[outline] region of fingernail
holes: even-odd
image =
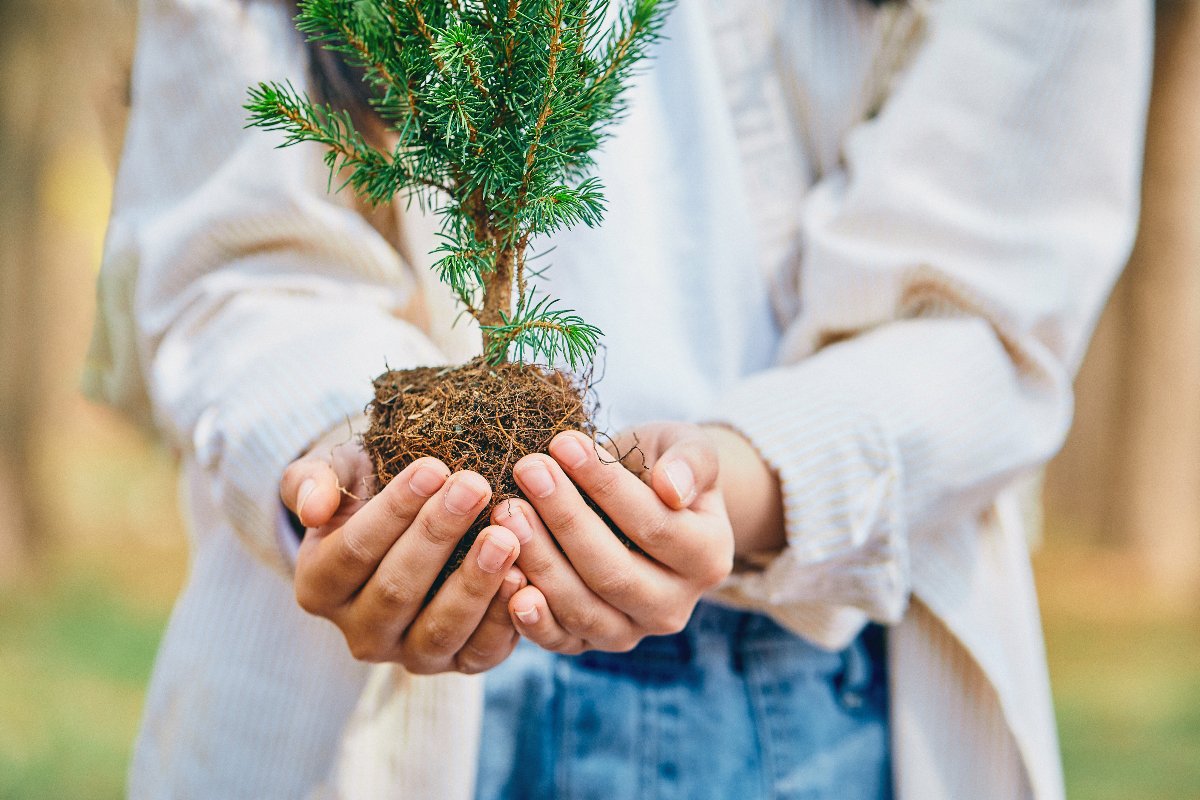
[[[581,467],[587,460],[587,452],[575,435],[565,435],[557,438],[552,448],[552,455],[560,462],[571,468]]]
[[[555,487],[554,480],[546,466],[539,458],[527,462],[517,471],[516,476],[526,490],[536,498],[546,498],[553,492]]]
[[[485,572],[492,574],[499,572],[505,565],[512,553],[512,549],[496,541],[496,536],[488,534],[485,538],[480,550],[478,558],[479,567]]]
[[[500,520],[501,524],[513,533],[517,538],[521,545],[527,544],[531,539],[533,535],[532,527],[522,511],[514,508],[508,510],[507,514]]]
[[[514,609],[514,613],[523,624],[531,626],[537,623],[540,618],[540,612],[537,606],[535,605],[527,609],[523,610],[518,610]]]
[[[409,483],[410,489],[420,497],[428,498],[438,491],[446,480],[446,476],[431,467],[421,467],[411,477]]]
[[[686,506],[694,499],[695,491],[695,484],[693,472],[684,461],[672,461],[664,467],[664,473],[668,481],[674,490],[682,505]]]
[[[311,478],[302,482],[298,492],[298,499],[296,515],[303,525],[304,522],[303,513],[304,506],[311,495],[316,488],[316,480]]]
[[[451,513],[459,515],[466,514],[474,509],[483,496],[481,492],[475,487],[462,480],[458,480],[453,483],[445,496],[444,502],[445,506]]]

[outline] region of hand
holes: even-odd
[[[683,629],[701,595],[727,577],[732,568],[733,536],[718,482],[718,455],[713,443],[701,429],[693,425],[666,423],[641,427],[635,431],[647,460],[644,481],[579,432],[560,433],[549,445],[550,456],[535,453],[520,460],[514,468],[516,480],[533,505],[520,499],[498,505],[491,520],[513,531],[522,545],[518,563],[531,584],[517,591],[508,604],[518,631],[547,650],[571,654],[589,649],[630,650],[645,636],[675,633]],[[627,549],[581,498],[582,489],[646,555]]]
[[[365,499],[373,469],[367,456],[343,428],[333,432],[285,470],[281,485],[281,498],[308,529],[298,552],[294,584],[298,604],[310,613],[327,618],[340,628],[355,659],[376,662],[398,662],[413,673],[478,672],[494,667],[510,654],[518,638],[509,617],[507,602],[527,581],[514,564],[520,550],[519,540],[508,530],[494,525],[482,531],[463,564],[447,580],[427,606],[424,601],[442,567],[492,494],[487,482],[475,472],[451,473],[442,462],[428,457],[414,461],[373,498]]]

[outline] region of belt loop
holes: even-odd
[[[695,648],[691,640],[691,635],[693,632],[686,628],[672,637],[675,645],[680,663],[686,665],[692,663],[694,656]]]
[[[730,639],[730,649],[731,667],[738,674],[744,673],[745,662],[743,650],[748,630],[753,620],[753,616],[747,612],[738,612],[737,621]]]

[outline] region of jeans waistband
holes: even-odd
[[[576,658],[580,667],[610,672],[634,673],[652,680],[680,680],[699,658],[727,657],[739,672],[744,659],[751,654],[770,654],[774,651],[785,651],[791,661],[810,661],[815,670],[864,669],[873,672],[872,665],[883,666],[885,645],[883,628],[875,625],[868,626],[857,641],[842,653],[832,653],[816,646],[788,631],[765,615],[737,610],[702,602],[683,631],[674,635],[646,637],[633,650],[623,653],[588,652]]]

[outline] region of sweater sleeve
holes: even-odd
[[[803,253],[797,288],[802,307],[787,329],[780,365],[730,388],[717,417],[747,436],[782,481],[788,546],[761,569],[738,572],[718,595],[729,602],[766,609],[794,630],[828,647],[844,647],[868,620],[896,622],[910,598],[940,591],[937,585],[913,585],[911,565],[979,530],[961,522],[984,513],[1013,478],[1047,461],[1063,442],[1072,417],[1072,381],[1096,318],[1127,257],[1136,225],[1144,119],[1150,72],[1152,6],[1138,0],[944,0],[930,5],[926,40],[878,115],[854,129],[845,141],[843,167],[814,187],[802,209]]]
[[[107,373],[99,368],[100,392],[120,400],[140,383],[160,430],[209,474],[228,521],[256,555],[285,573],[291,566],[278,541],[278,481],[286,464],[322,433],[363,409],[372,394],[371,378],[384,368],[438,363],[442,357],[422,332],[401,318],[418,290],[394,248],[341,196],[330,196],[320,150],[305,145],[277,151],[280,135],[245,127],[246,88],[263,80],[288,80],[303,89],[307,72],[304,47],[289,18],[287,4],[252,0],[144,0],[141,5],[130,122],[117,184],[101,282],[102,339],[110,355]]]

